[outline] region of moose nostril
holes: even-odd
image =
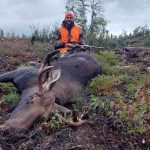
[[[60,100],[57,96],[55,99],[55,104],[56,102],[59,106],[60,104]]]
[[[32,101],[31,99],[30,104],[33,104],[33,100]]]

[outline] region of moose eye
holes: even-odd
[[[37,96],[42,96],[42,93],[37,93]]]
[[[41,96],[42,94],[37,92],[33,94],[35,95],[33,96]]]
[[[26,103],[28,105],[32,103],[34,101],[31,100],[27,100]]]

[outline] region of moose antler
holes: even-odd
[[[61,52],[58,50],[54,50],[56,51],[53,51],[46,55],[43,61],[43,66],[48,65],[46,64],[50,65],[51,60],[53,57],[54,56],[59,53]]]
[[[52,67],[53,69],[53,66],[48,66],[46,67],[45,67],[41,70],[40,71],[38,75],[38,82],[39,88],[39,92],[42,92],[43,89],[42,84],[42,76],[45,72],[49,70],[50,71]]]
[[[39,74],[38,81],[40,81],[39,84],[40,93],[42,89],[41,75],[42,77],[43,73],[47,71],[48,70],[49,70],[47,67],[45,68],[46,65],[51,66],[50,63],[53,59],[53,55],[54,56],[59,53],[61,52],[58,50],[54,50],[56,51],[53,51],[46,55],[44,59],[43,58],[43,62],[39,70]],[[44,68],[46,69],[43,69]]]
[[[44,67],[40,72],[38,77],[39,85],[39,91],[42,92],[44,88],[44,91],[46,91],[52,88],[52,87],[56,81],[60,78],[61,74],[61,70],[59,69],[52,70],[53,66],[46,66],[48,67]],[[48,76],[49,74],[48,78],[44,84],[42,86],[42,75],[47,71],[49,70],[49,72]]]
[[[47,90],[51,89],[54,85],[55,82],[56,84],[56,81],[60,78],[61,74],[61,69],[56,69],[49,72],[48,80],[47,78],[46,82],[43,84],[43,89]]]

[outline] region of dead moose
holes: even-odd
[[[58,60],[59,61],[54,60],[51,62],[51,66],[44,67],[39,74],[39,68],[31,66],[29,67],[22,67],[15,70],[0,75],[0,83],[8,82],[12,82],[17,88],[21,95],[21,100],[17,107],[11,114],[9,119],[4,124],[0,126],[1,129],[14,129],[17,131],[22,131],[30,128],[34,121],[41,117],[47,118],[52,111],[57,113],[62,112],[70,112],[70,110],[64,107],[65,104],[68,103],[72,96],[77,92],[84,88],[87,84],[87,82],[96,76],[101,73],[101,67],[97,62],[94,57],[87,53],[83,52],[78,52],[69,56],[63,57]],[[51,54],[46,57],[44,61],[45,65],[52,58]],[[43,80],[43,76],[45,76],[45,72],[49,72],[46,81]]]

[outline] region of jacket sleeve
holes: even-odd
[[[55,48],[55,49],[64,48],[65,47],[65,43],[63,43],[59,41],[61,38],[61,33],[60,35],[59,29],[55,31],[53,38],[53,44]]]

